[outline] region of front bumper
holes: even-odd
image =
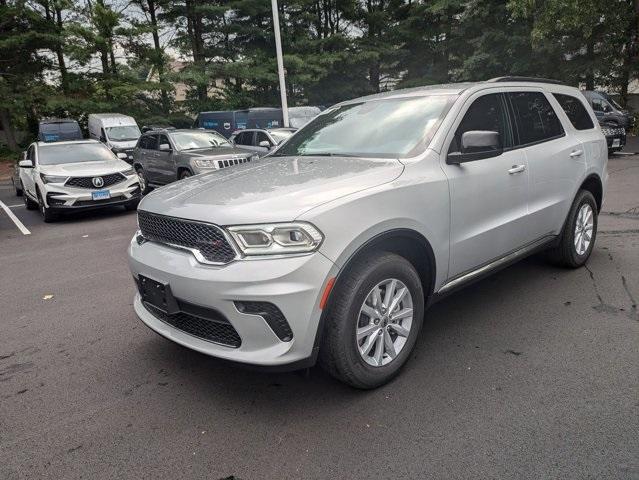
[[[139,243],[133,238],[129,250],[129,264],[135,279],[142,275],[155,281],[168,284],[174,297],[179,301],[217,311],[229,321],[241,339],[241,344],[236,348],[222,345],[196,337],[163,321],[155,315],[142,303],[140,293],[135,293],[134,308],[139,319],[157,333],[179,344],[205,354],[233,361],[266,367],[278,367],[291,364],[304,365],[312,363],[317,350],[315,344],[321,313],[319,302],[328,278],[335,273],[336,266],[319,252],[304,256],[273,259],[236,261],[224,266],[211,266],[198,263],[191,253],[152,242]],[[255,302],[268,302],[278,307],[288,322],[294,337],[289,341],[280,340],[262,316],[239,312],[236,306],[236,301]]]
[[[125,205],[141,198],[141,193],[137,176],[133,175],[128,177],[121,182],[108,187],[97,189],[92,189],[69,186],[62,184],[49,183],[41,186],[45,203],[47,207],[55,211],[64,211],[81,210],[98,208],[119,205]],[[102,200],[93,200],[92,193],[99,190],[108,190],[110,194],[110,198]]]

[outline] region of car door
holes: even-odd
[[[148,134],[142,146],[143,146],[141,155],[143,160],[143,164],[147,177],[147,182],[154,184],[161,184],[161,174],[159,173],[157,152],[158,152],[157,134]]]
[[[158,183],[166,184],[175,181],[177,178],[177,174],[173,157],[174,150],[167,134],[159,134],[157,138],[157,149],[155,153],[155,162],[158,179]]]
[[[263,156],[267,153],[273,148],[274,144],[267,134],[262,131],[255,131],[255,150],[259,156]],[[263,142],[268,142],[269,147],[259,146]]]
[[[22,183],[24,191],[28,193],[30,197],[36,198],[35,187],[35,181],[34,179],[36,162],[35,153],[35,145],[33,144],[28,147],[26,152],[25,159],[31,161],[34,167],[35,168],[20,168],[20,179]]]
[[[551,102],[559,109],[561,108],[551,95],[541,90],[507,92],[514,119],[516,144],[525,154],[529,170],[529,227],[536,238],[559,233],[578,185],[576,183],[584,177],[586,166],[586,148],[571,126],[563,124]]]
[[[451,205],[450,214],[450,245],[449,278],[458,277],[524,246],[530,239],[527,221],[528,174],[525,155],[521,150],[513,149],[513,136],[504,95],[500,93],[487,93],[479,92],[467,100],[447,140],[447,154],[461,152],[461,136],[467,131],[498,131],[503,150],[496,153],[487,152],[488,158],[456,164],[446,163],[446,154],[442,159],[442,167],[448,179]]]

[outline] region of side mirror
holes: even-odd
[[[120,159],[124,159],[124,160],[128,159],[128,155],[126,153],[122,152],[118,152],[117,155],[118,158]]]
[[[166,152],[171,151],[171,147],[170,144],[160,144],[159,149],[160,151],[164,151]]]
[[[269,149],[271,148],[271,145],[269,141],[265,140],[259,142],[258,146],[261,147]]]
[[[19,161],[18,166],[21,168],[34,168],[34,166],[32,161],[28,159],[24,159],[24,160]]]
[[[503,152],[498,132],[494,131],[489,131],[478,130],[474,131],[468,131],[463,134],[461,140],[461,152],[448,153],[447,160],[447,164],[458,164],[488,158],[498,156]]]

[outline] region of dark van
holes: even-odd
[[[77,121],[70,119],[47,119],[39,121],[38,136],[38,140],[44,142],[52,142],[72,140],[82,140],[83,136],[79,125]]]
[[[249,109],[230,111],[217,111],[203,112],[199,113],[194,123],[193,128],[202,128],[216,131],[228,138],[234,131],[250,128],[277,128],[283,126],[283,119],[281,109],[275,108],[251,108]]]

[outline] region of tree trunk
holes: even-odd
[[[63,51],[63,45],[61,41],[56,43],[55,50],[56,55],[58,60],[58,64],[61,77],[61,85],[64,95],[68,94],[69,90],[68,79],[68,73],[64,56]],[[56,19],[56,23],[58,35],[62,36],[63,28],[63,24],[61,14],[61,8],[59,8],[54,4],[55,15]]]
[[[152,29],[152,35],[155,53],[154,63],[158,73],[158,78],[161,84],[164,84],[165,80],[165,69],[163,53],[160,43],[158,29],[158,25],[156,13],[156,6],[154,0],[147,0],[148,7]],[[160,90],[161,96],[162,111],[166,114],[168,114],[170,109],[168,92],[163,85]]]
[[[594,67],[594,40],[590,37],[587,42],[587,49],[586,53],[587,65],[585,75],[586,90],[595,90]]]
[[[0,109],[0,123],[5,136],[5,141],[10,150],[14,151],[18,151],[19,149],[11,121],[11,117],[10,112],[6,109]]]
[[[203,50],[202,28],[203,30],[201,15],[195,11],[195,4],[194,0],[186,0],[185,4],[187,12],[187,28],[189,33],[194,61],[194,63],[200,72],[205,72],[205,58]],[[198,100],[202,102],[206,101],[208,95],[207,86],[208,85],[197,82],[196,89]]]

